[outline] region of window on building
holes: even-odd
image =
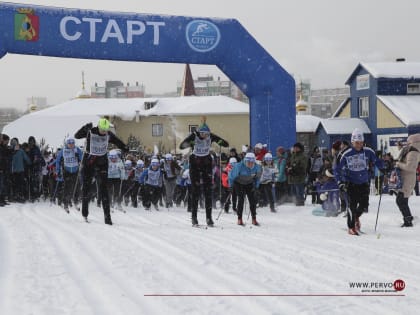
[[[159,137],[163,136],[163,125],[161,124],[152,124],[152,136],[155,137]]]
[[[407,86],[407,94],[420,94],[420,83],[408,83]]]
[[[189,125],[189,133],[191,133],[195,131],[196,129],[197,131],[198,125]]]
[[[360,97],[359,100],[359,107],[358,105],[359,113],[359,117],[369,117],[369,97]]]
[[[144,109],[147,110],[153,108],[157,103],[157,101],[145,101],[144,104]]]

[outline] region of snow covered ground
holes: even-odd
[[[378,228],[380,235],[374,231],[379,196],[371,196],[370,212],[362,217],[362,229],[367,233],[357,237],[347,235],[345,220],[341,215],[335,218],[316,217],[311,215],[312,206],[296,207],[290,204],[279,207],[277,213],[270,213],[267,208],[257,209],[261,227],[237,226],[233,214],[222,214],[214,229],[191,228],[189,216],[183,208],[148,212],[142,209],[127,208],[127,213],[113,212],[114,226],[104,225],[102,210],[91,204],[90,224],[84,223],[80,213],[73,209],[69,215],[57,206],[44,202],[32,204],[14,204],[0,209],[0,315],[31,314],[35,315],[88,314],[112,315],[151,314],[402,314],[417,314],[420,306],[420,221],[416,219],[414,228],[400,228],[401,217],[392,197],[385,194],[382,198]],[[420,197],[413,196],[409,202],[416,217],[420,210]],[[389,287],[397,278],[405,281],[405,290],[396,291]],[[365,289],[352,287],[350,283],[369,286]],[[199,221],[204,224],[204,211],[199,212]]]

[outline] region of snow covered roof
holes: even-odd
[[[74,99],[57,105],[35,113],[33,114],[42,116],[71,115],[98,115],[96,116],[109,115],[117,116],[125,120],[134,120],[137,110],[140,116],[163,115],[206,115],[204,114],[218,115],[247,114],[249,111],[249,105],[226,96],[189,96],[187,97],[149,98],[106,98]],[[156,105],[149,109],[145,109],[144,103],[156,103]]]
[[[96,115],[85,115],[81,114],[77,115],[41,115],[41,111],[25,115],[3,127],[3,132],[12,138],[15,137],[19,139],[19,142],[26,142],[29,136],[34,136],[38,144],[43,137],[46,144],[55,148],[62,146],[66,137],[68,136],[72,136],[85,124],[91,122],[95,123],[99,120],[100,116]],[[77,145],[82,145],[85,140],[76,140]]]
[[[347,85],[361,66],[367,71],[375,78],[420,78],[420,62],[378,62],[366,63],[362,62],[364,63],[360,63],[352,73],[346,82]]]
[[[376,63],[361,63],[361,66],[365,68],[373,77],[378,78],[413,78],[411,77],[420,78],[420,62],[378,62]]]
[[[7,134],[11,137],[16,137],[22,142],[27,140],[29,136],[33,135],[39,142],[41,138],[45,138],[46,143],[56,147],[61,145],[66,136],[73,135],[80,127],[89,122],[97,122],[101,116],[106,115],[117,116],[124,120],[134,120],[137,110],[140,116],[163,115],[179,116],[180,115],[224,115],[245,114],[249,114],[249,105],[247,104],[225,96],[189,96],[187,97],[157,98],[136,98],[114,99],[97,99],[93,98],[87,99],[75,99],[38,111],[23,116],[7,125],[3,129],[3,133]],[[157,104],[149,109],[145,109],[144,102]],[[77,144],[82,145],[83,141]]]
[[[396,116],[407,126],[412,125],[420,125],[420,95],[411,95],[409,96],[406,95],[402,96],[377,96],[380,101]]]
[[[322,119],[319,117],[311,115],[297,115],[296,118],[296,131],[300,133],[309,132],[315,133],[317,129],[319,124]]]
[[[328,119],[322,119],[320,123],[321,123],[327,134],[331,135],[332,134],[351,134],[356,127],[365,134],[370,134],[371,132],[368,126],[364,120],[357,118],[330,118]]]

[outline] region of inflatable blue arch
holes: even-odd
[[[0,6],[0,59],[7,53],[75,58],[170,63],[182,63],[215,65],[222,71],[246,94],[250,101],[250,140],[252,146],[258,142],[267,143],[272,151],[279,145],[290,147],[296,140],[295,83],[291,75],[284,70],[244,28],[236,19],[222,19],[112,12],[61,8],[2,2]]]

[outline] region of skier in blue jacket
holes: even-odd
[[[69,206],[73,197],[75,185],[77,184],[78,177],[79,167],[80,162],[83,156],[83,152],[79,147],[75,145],[75,139],[72,137],[68,137],[65,141],[65,148],[59,151],[56,161],[56,169],[58,177],[63,177],[64,181],[63,196],[63,202],[64,208],[68,213],[69,209]],[[77,204],[76,199],[73,203]]]
[[[369,204],[370,182],[370,175],[369,173],[371,165],[377,166],[379,169],[383,169],[383,164],[372,149],[364,146],[364,137],[362,132],[357,128],[353,132],[351,138],[352,147],[343,152],[342,156],[335,169],[335,176],[342,191],[346,191],[348,196],[350,210],[347,209],[347,217],[348,233],[351,235],[359,235],[361,224],[359,219],[363,212],[367,212]]]
[[[235,164],[235,165],[229,174],[229,187],[232,187],[237,192],[238,198],[237,215],[238,213],[238,225],[244,225],[242,218],[245,196],[246,195],[248,199],[252,218],[252,225],[259,225],[256,219],[256,206],[257,202],[255,194],[260,184],[261,170],[261,166],[256,163],[255,153],[248,152],[241,162]]]

